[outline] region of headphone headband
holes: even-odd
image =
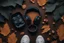
[[[25,15],[30,12],[37,12],[40,16],[41,14],[38,8],[36,7],[31,7],[27,8],[27,10],[25,11]]]

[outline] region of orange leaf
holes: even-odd
[[[64,23],[64,14],[61,18]]]
[[[38,5],[41,6],[45,5],[47,1],[48,0],[37,0]]]
[[[5,27],[1,28],[1,35],[2,33],[5,37],[6,36],[10,33],[10,29],[8,25],[8,23],[4,24],[4,26]]]
[[[9,35],[8,39],[8,43],[16,43],[17,41],[17,39],[15,33],[11,33],[13,34]]]
[[[33,3],[35,3],[35,0],[29,0]]]
[[[64,38],[64,24],[61,24],[58,29],[57,32],[58,35],[60,40],[63,40]]]
[[[2,43],[2,39],[0,37],[0,43]]]
[[[50,30],[50,26],[49,25],[45,25],[41,28],[45,29],[41,32],[44,33],[45,33],[49,31]]]

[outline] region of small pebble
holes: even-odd
[[[52,33],[55,33],[54,29],[53,31],[52,29]]]
[[[42,24],[45,24],[45,22],[42,22]]]
[[[42,7],[43,11],[45,8],[46,7]]]
[[[26,9],[27,5],[26,7],[26,4],[23,4],[22,7],[24,9]]]
[[[48,34],[51,35],[51,33]]]
[[[25,33],[26,32],[21,32],[20,35],[24,35]]]
[[[48,15],[45,15],[46,18]]]
[[[16,30],[15,33],[17,32]]]
[[[10,30],[15,30],[13,28]]]
[[[48,22],[48,19],[45,18],[44,21],[47,22]]]
[[[50,41],[50,38],[47,38],[48,41]]]
[[[55,22],[53,22],[53,25],[55,25]]]

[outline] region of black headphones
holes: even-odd
[[[42,19],[41,14],[38,8],[36,7],[29,7],[25,12],[24,18],[25,16],[26,23],[28,26],[28,31],[32,33],[35,33],[37,30],[38,25],[40,24],[41,20]],[[33,24],[30,23],[32,22],[31,19],[27,14],[31,12],[36,12],[40,15],[38,16],[36,16],[33,22]]]
[[[40,15],[38,16],[36,16],[33,22],[33,25],[37,25],[36,26],[40,24],[42,16],[41,18],[41,14],[38,8],[36,7],[29,7],[25,12],[25,18],[27,25],[31,25],[31,21],[32,23],[31,19],[27,14],[30,12],[36,12]]]

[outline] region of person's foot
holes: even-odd
[[[36,38],[36,43],[45,43],[45,42],[44,38],[40,35]]]
[[[30,43],[30,39],[28,35],[24,35],[21,40],[20,43]]]

